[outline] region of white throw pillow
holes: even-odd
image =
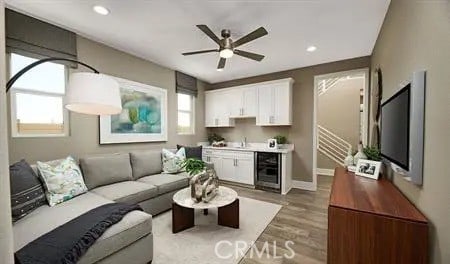
[[[87,192],[87,188],[84,182],[81,171],[75,160],[70,156],[65,159],[63,159],[45,162],[37,162],[37,166],[46,191],[46,197],[51,207],[59,203],[69,200],[78,195]]]
[[[177,173],[182,171],[182,164],[186,158],[185,152],[185,148],[180,148],[175,154],[171,151],[166,149],[162,149],[163,173]]]

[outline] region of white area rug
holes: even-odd
[[[195,215],[195,227],[180,232],[176,234],[172,234],[172,212],[170,211],[157,216],[153,220],[154,248],[154,253],[153,264],[167,264],[172,263],[195,264],[213,264],[220,263],[233,264],[239,262],[242,256],[235,256],[235,241],[244,241],[247,245],[244,253],[261,234],[282,207],[279,205],[255,200],[247,198],[239,197],[240,203],[240,229],[234,229],[217,225],[217,210],[209,210],[209,215],[205,216],[201,210],[196,210]],[[230,241],[219,243],[217,250],[222,258],[215,254],[216,243],[221,241]],[[239,242],[242,247],[244,242]]]

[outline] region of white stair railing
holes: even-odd
[[[344,167],[344,161],[347,154],[349,150],[352,147],[350,143],[335,134],[329,130],[317,124],[318,128],[317,139],[318,141],[317,148],[319,152],[320,152],[329,158]]]
[[[318,87],[318,95],[320,96],[323,94],[335,85],[341,78],[342,77],[334,77],[336,78],[331,78],[325,79],[320,81]]]

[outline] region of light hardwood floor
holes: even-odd
[[[241,196],[282,205],[281,209],[256,242],[256,247],[261,250],[265,242],[269,242],[269,251],[272,256],[268,258],[267,257],[259,258],[254,253],[252,257],[249,251],[245,257],[241,260],[240,264],[284,263],[289,264],[326,263],[327,235],[327,210],[332,180],[334,178],[327,176],[318,176],[318,190],[314,192],[293,189],[285,196],[273,193],[241,187],[231,186]],[[284,253],[289,253],[288,249],[285,245],[285,241],[293,241],[294,244],[289,246],[295,251],[295,257],[291,259],[283,257]],[[283,258],[273,259],[274,251],[274,240],[276,244],[276,255]],[[243,215],[240,217],[253,217]]]

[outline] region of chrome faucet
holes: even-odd
[[[246,147],[247,143],[247,139],[245,136],[244,138],[241,142],[241,147],[244,148]]]

